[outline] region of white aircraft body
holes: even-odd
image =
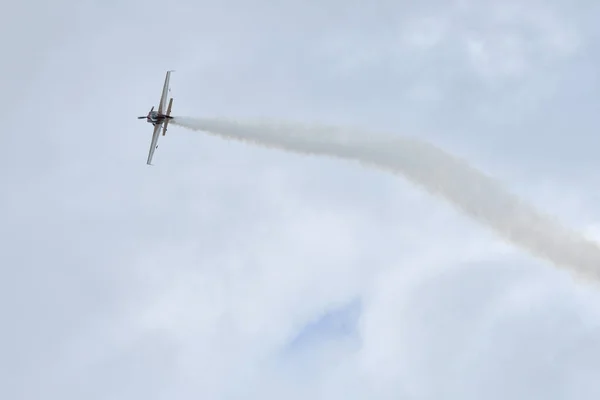
[[[145,119],[153,125],[154,129],[148,156],[147,163],[149,165],[153,165],[151,164],[155,149],[156,149],[161,127],[163,128],[162,132],[163,136],[166,134],[168,123],[174,117],[170,116],[173,100],[171,97],[165,113],[166,100],[169,89],[170,74],[174,71],[167,71],[162,93],[159,104],[158,110],[154,112],[154,106],[152,107],[147,116],[141,116],[137,119]]]

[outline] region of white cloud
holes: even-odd
[[[176,112],[204,116],[284,116],[293,119],[328,119],[406,133],[409,128],[479,161],[474,164],[508,175],[529,199],[595,235],[594,171],[597,165],[595,123],[596,84],[582,72],[598,70],[593,46],[594,10],[569,7],[571,3],[426,2],[424,6],[383,1],[368,7],[335,1],[249,4],[244,2],[209,3],[178,0],[168,6],[153,0],[90,4],[8,5],[3,33],[12,57],[0,67],[5,89],[3,142],[0,246],[2,332],[0,394],[1,398],[269,398],[386,399],[407,397],[460,399],[501,398],[595,399],[598,395],[598,291],[498,241],[493,235],[402,180],[345,163],[270,152],[174,129],[161,141],[153,169],[143,165],[149,142],[148,126],[134,119],[156,102],[164,69],[176,68],[173,84]],[[343,337],[321,334],[312,324],[328,312],[337,315],[351,302],[361,303],[355,329]],[[311,339],[291,353],[290,343],[311,331]],[[568,171],[570,187],[549,171]],[[544,175],[544,185],[521,189]],[[570,127],[551,138],[549,131]]]

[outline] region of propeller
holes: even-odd
[[[145,119],[149,117],[149,114],[154,110],[154,106],[152,106],[152,107],[148,115],[148,116],[141,116],[137,118],[139,119]]]

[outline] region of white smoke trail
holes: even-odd
[[[177,117],[171,123],[193,130],[202,131],[225,138],[248,142],[258,145],[306,154],[323,155],[352,160],[404,176],[433,194],[441,196],[467,214],[485,225],[505,239],[537,256],[550,261],[555,265],[600,282],[600,247],[594,242],[587,240],[581,235],[562,226],[550,217],[542,214],[529,205],[507,192],[494,180],[471,167],[465,162],[428,143],[410,138],[324,126],[311,127],[288,123],[240,122],[218,119],[200,119]]]

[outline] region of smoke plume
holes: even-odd
[[[243,122],[220,119],[201,119],[178,117],[171,122],[185,128],[257,145],[299,153],[328,156],[356,161],[366,166],[373,167],[404,176],[432,194],[443,198],[466,214],[489,228],[504,239],[534,255],[586,278],[600,281],[600,247],[580,234],[565,227],[551,217],[541,213],[504,189],[498,182],[473,168],[465,162],[424,141],[395,135],[324,126],[307,126],[289,123],[259,122]]]

